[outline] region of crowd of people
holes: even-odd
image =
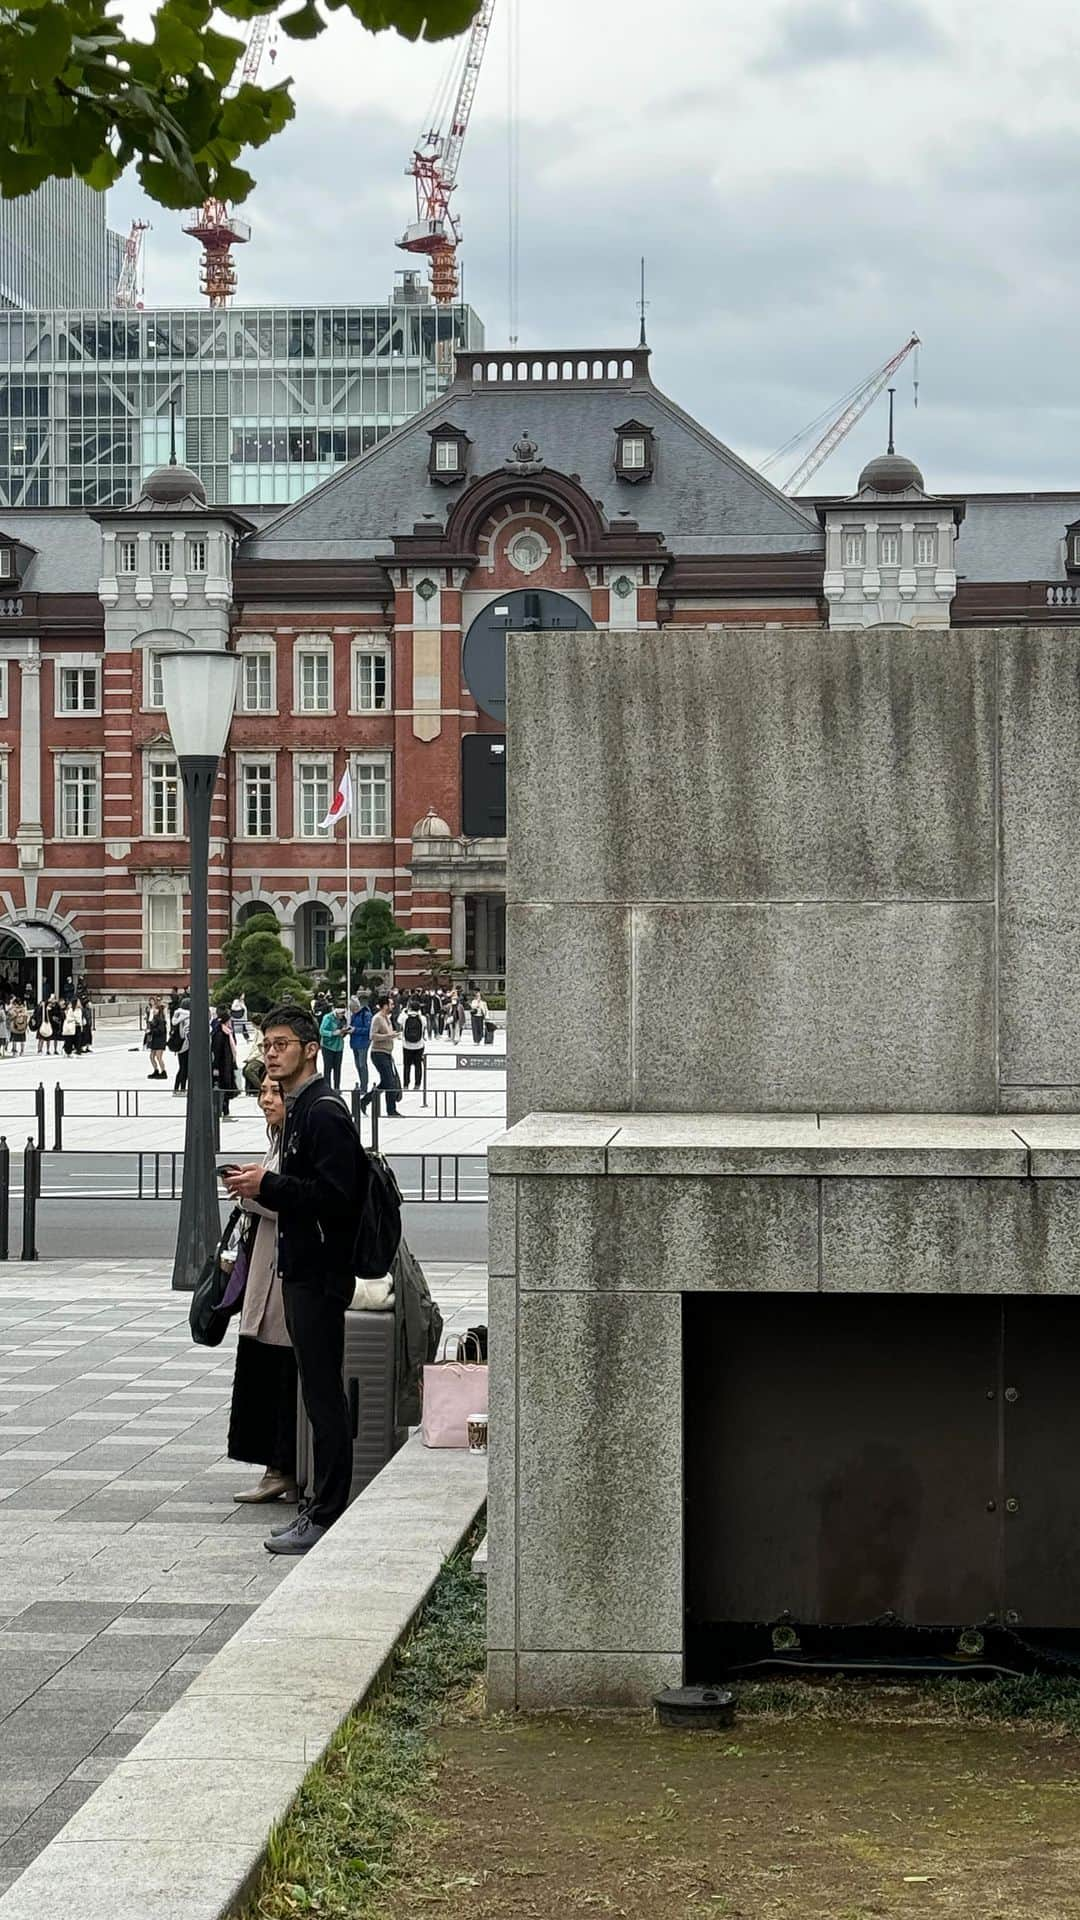
[[[385,1115],[397,1118],[404,1089],[422,1087],[426,1043],[446,1035],[454,1045],[460,1044],[468,1018],[473,1044],[480,1045],[494,1037],[488,1005],[479,990],[467,999],[456,987],[434,988],[402,995],[398,989],[335,1001],[325,993],[316,994],[309,1009],[316,1031],[322,1075],[331,1091],[341,1091],[345,1052],[350,1051],[365,1112],[373,1095],[372,1079],[383,1094]],[[261,1026],[240,996],[215,1008],[210,1029],[212,1080],[221,1097],[222,1119],[229,1119],[231,1102],[240,1093],[258,1094],[265,1066]],[[168,999],[149,1002],[142,1040],[151,1061],[150,1079],[169,1079],[164,1053],[171,1052],[175,1059],[174,1095],[186,1093],[191,1018],[189,996],[176,987]],[[400,1040],[403,1076],[398,1070],[394,1049]]]
[[[82,983],[77,987],[69,985],[65,993],[52,992],[35,1003],[30,988],[25,994],[13,993],[0,997],[0,1057],[25,1057],[28,1036],[35,1040],[37,1055],[62,1053],[68,1058],[92,1051],[94,1022],[91,1001]]]

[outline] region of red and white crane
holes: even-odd
[[[183,231],[199,241],[203,249],[200,267],[200,287],[212,307],[224,306],[236,291],[236,270],[232,254],[233,247],[251,240],[250,224],[235,214],[219,199],[211,197],[184,218]],[[235,70],[231,84],[233,89],[256,81],[273,25],[272,17],[264,14],[253,18],[244,53]],[[272,63],[276,58],[276,45],[270,45],[269,56]]]
[[[440,307],[452,304],[457,296],[459,281],[456,253],[461,240],[461,226],[450,205],[496,1],[483,0],[472,23],[460,69],[454,99],[445,128],[438,120],[426,131],[421,132],[406,172],[415,179],[417,216],[397,244],[402,250],[429,256],[433,299]]]
[[[125,241],[121,265],[113,297],[113,307],[120,309],[136,309],[142,307],[143,279],[143,235],[150,230],[150,222],[143,220],[134,220]]]
[[[916,407],[918,403],[918,349],[921,343],[918,335],[913,333],[902,347],[838,403],[841,410],[832,417],[834,410],[812,422],[768,460],[763,466],[769,467],[821,425],[823,419],[829,419],[829,424],[785,484],[783,490],[790,495],[797,494],[852,429],[910,354],[916,354],[914,382]]]

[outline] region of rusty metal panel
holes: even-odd
[[[1000,1496],[1000,1392],[1002,1303],[991,1299],[882,1295],[708,1295],[684,1296],[687,1617],[689,1629],[704,1623],[791,1620],[832,1626],[872,1620],[890,1612],[913,1626],[983,1621],[1002,1608],[1002,1502]]]
[[[1080,1298],[1009,1300],[1005,1313],[1004,1370],[1005,1620],[1020,1630],[1080,1629]]]

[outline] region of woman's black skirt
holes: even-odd
[[[297,1366],[292,1347],[269,1345],[242,1334],[238,1340],[227,1447],[228,1458],[274,1468],[284,1473],[296,1475]]]

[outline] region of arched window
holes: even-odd
[[[277,919],[276,912],[269,902],[257,899],[244,902],[235,913],[234,926],[239,929],[256,916],[269,915]]]
[[[303,969],[320,972],[325,970],[332,929],[332,916],[329,908],[321,902],[307,902],[297,912],[295,927],[297,964]]]

